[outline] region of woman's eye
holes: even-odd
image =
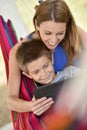
[[[44,33],[47,35],[48,35],[52,34],[49,32]]]
[[[56,34],[58,35],[63,35],[65,33],[62,32],[60,33]]]

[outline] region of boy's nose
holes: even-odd
[[[45,70],[41,70],[41,75],[44,76],[47,74]]]

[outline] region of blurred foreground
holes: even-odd
[[[13,22],[15,26],[15,28],[17,32],[19,37],[21,37],[21,36],[25,37],[27,33],[33,31],[32,19],[34,11],[34,7],[37,2],[36,0],[31,1],[29,0],[14,0],[16,1],[12,3],[12,0],[8,0],[4,5],[4,1],[2,0],[0,0],[0,14],[4,16],[3,17],[7,19],[10,18]],[[7,107],[7,102],[6,98],[7,94],[7,87],[6,83],[5,70],[3,58],[1,54],[1,49],[0,51],[0,100],[0,127],[10,122],[11,121],[10,112]],[[79,0],[79,2],[75,0],[66,0],[70,6],[71,9],[75,17],[77,24],[81,27],[87,31],[87,17],[86,13],[87,11],[87,0]],[[73,87],[73,91],[69,90],[71,91],[69,92],[74,92],[73,94],[75,98],[74,100],[72,98],[72,101],[77,100],[76,101],[75,103],[77,104],[78,101],[78,104],[81,100],[80,101],[81,95],[80,98],[78,98],[77,97],[79,97],[80,93],[78,93],[78,96],[77,96],[75,87],[74,89]],[[73,108],[74,102],[70,108],[71,111]],[[16,14],[14,15],[15,10],[14,7],[16,8]],[[77,89],[79,88],[79,85],[77,85]],[[83,79],[83,84],[84,82],[84,77]],[[79,110],[83,112],[84,110]],[[82,92],[82,90],[78,91],[81,92]],[[63,98],[62,100],[64,100]],[[84,105],[83,108],[84,109]],[[84,96],[84,93],[83,94]]]

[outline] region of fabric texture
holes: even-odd
[[[8,63],[9,59],[9,53],[11,49],[18,41],[15,30],[10,19],[9,21],[8,19],[7,23],[1,15],[0,18],[0,44],[4,60],[6,69],[7,82],[8,81],[9,73]],[[43,130],[43,128],[38,117],[37,117],[32,113],[27,113],[29,112],[24,113],[20,113],[13,111],[11,111],[13,124],[14,128],[14,130]],[[35,87],[35,86],[32,80],[23,75],[22,75],[21,79],[21,83],[20,88],[21,86],[20,93],[20,98],[22,98],[22,99],[30,101],[32,98],[32,92]]]

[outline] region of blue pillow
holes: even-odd
[[[65,52],[65,51],[62,46],[58,45],[55,50],[54,55],[54,66],[55,72],[63,70],[66,65],[68,61],[68,58]]]

